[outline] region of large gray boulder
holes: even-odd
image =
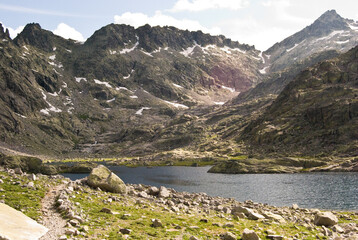
[[[247,229],[248,228],[245,228],[242,234],[242,240],[260,240],[259,236],[257,235],[255,231]]]
[[[328,227],[336,225],[338,222],[338,220],[336,216],[331,212],[319,212],[315,215],[314,224],[320,226],[324,226]]]
[[[42,225],[38,224],[37,222],[23,214],[22,212],[18,211],[11,207],[5,204],[0,203],[0,217],[1,221],[0,228],[0,239],[19,240],[36,240],[43,236],[48,230],[47,228]]]
[[[100,187],[103,190],[115,193],[120,193],[124,194],[127,193],[127,189],[125,184],[124,183],[117,175],[112,172],[106,167],[102,165],[99,165],[91,171],[87,181],[88,185],[94,188]]]

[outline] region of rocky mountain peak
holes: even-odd
[[[341,21],[345,20],[335,11],[337,10],[329,10],[327,11],[320,16],[317,20],[319,21],[326,22],[330,22],[338,20],[343,20]]]
[[[311,25],[308,28],[310,34],[319,37],[327,34],[335,30],[345,30],[349,29],[349,27],[345,19],[340,16],[335,10],[330,10],[328,11],[327,11],[323,14]]]
[[[10,38],[9,34],[9,30],[8,29],[4,29],[4,28],[0,22],[0,37],[3,38],[8,38],[9,39]]]

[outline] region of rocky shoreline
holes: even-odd
[[[30,179],[44,179],[48,182],[55,181],[60,181],[55,204],[56,208],[67,221],[63,235],[58,239],[110,239],[114,236],[126,239],[134,238],[189,239],[236,239],[240,238],[245,240],[260,239],[358,239],[358,213],[334,211],[325,211],[301,208],[295,204],[290,207],[277,207],[250,201],[240,202],[229,198],[213,197],[203,193],[196,193],[178,192],[171,188],[149,186],[141,184],[125,184],[121,182],[110,180],[116,176],[109,171],[103,179],[98,174],[95,181],[87,181],[94,176],[79,180],[72,181],[59,175],[53,176],[36,175],[23,173],[18,170],[5,169],[1,172],[8,174],[15,179],[29,179],[25,186],[27,188],[36,188],[36,183]],[[115,191],[105,185],[120,185],[120,191]],[[100,189],[97,184],[102,184]]]

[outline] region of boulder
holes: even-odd
[[[247,229],[248,228],[245,228],[242,234],[242,240],[260,240],[259,236],[257,235],[255,231]]]
[[[37,240],[46,233],[48,229],[42,225],[38,224],[37,222],[11,207],[5,204],[0,203],[0,217],[1,221],[0,228],[0,239],[18,239]]]
[[[115,174],[112,172],[106,167],[102,165],[99,165],[91,171],[87,181],[88,185],[94,188],[98,187],[102,189],[107,191],[117,193],[121,193],[125,194],[127,191],[126,186],[122,180]]]
[[[162,186],[161,186],[159,191],[159,195],[158,196],[162,198],[168,198],[170,196],[170,192],[169,191],[166,187]]]
[[[156,228],[161,227],[163,227],[162,222],[158,219],[152,219],[152,227]]]
[[[266,218],[277,222],[284,223],[286,222],[284,218],[281,216],[280,215],[269,212],[265,212],[264,211],[263,216]]]
[[[150,187],[148,191],[150,195],[155,196],[157,196],[159,193],[159,189],[157,187],[153,186],[151,187]]]
[[[234,234],[230,232],[227,232],[223,234],[222,233],[221,238],[223,240],[236,240],[237,238],[235,234],[234,236]]]
[[[314,224],[320,226],[324,226],[329,227],[337,224],[338,222],[338,220],[336,216],[331,212],[319,212],[315,215]]]

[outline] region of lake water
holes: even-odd
[[[235,175],[206,173],[210,167],[179,167],[175,166],[147,168],[147,167],[128,168],[123,166],[109,166],[109,168],[121,178],[125,183],[153,185],[154,186],[165,186],[179,191],[194,192],[204,192],[212,196],[232,197],[239,201],[252,200],[255,202],[265,203],[278,206],[290,206],[295,203],[304,208],[336,209],[343,210],[358,210],[358,173],[313,173],[291,174],[239,174]],[[89,174],[63,174],[73,180],[85,177]]]

